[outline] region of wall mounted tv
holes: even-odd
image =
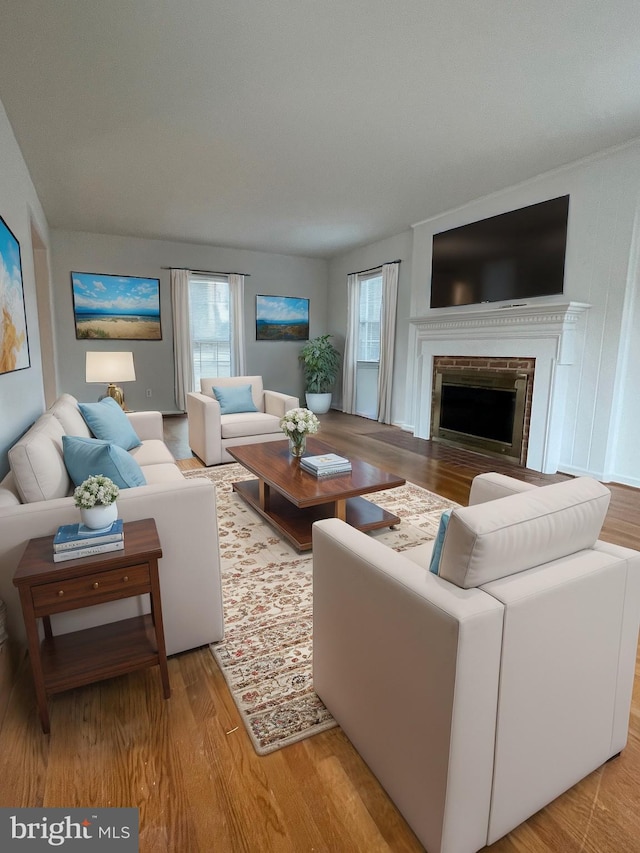
[[[538,296],[562,294],[563,286],[569,200],[568,195],[495,216],[433,235],[433,244],[430,306],[434,308],[510,300],[520,300]]]

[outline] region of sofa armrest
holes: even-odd
[[[475,477],[472,481],[468,504],[470,506],[538,488],[536,485],[494,472],[489,472]]]
[[[264,390],[264,408],[266,413],[282,418],[285,413],[291,409],[299,407],[299,398],[279,392]]]
[[[163,552],[159,565],[161,595],[167,652],[172,654],[219,640],[223,635],[223,627],[220,568],[215,503],[215,488],[205,477],[122,490],[118,498],[118,512],[125,522],[151,517],[155,519]],[[0,597],[7,605],[7,622],[10,639],[25,644],[25,631],[18,594],[12,580],[27,541],[42,536],[53,536],[59,525],[73,523],[80,517],[71,497],[0,508]],[[131,616],[148,610],[147,595],[65,613],[52,618],[55,633],[62,633]]]
[[[460,590],[372,538],[335,519],[316,522],[313,527],[313,658],[314,688],[384,787],[427,849],[480,849],[486,842],[490,802],[503,614],[503,606],[479,589]]]
[[[143,411],[139,412],[130,412],[126,414],[140,440],[156,439],[163,440],[163,421],[162,414],[158,411]]]
[[[221,427],[221,420],[220,405],[216,399],[207,395],[196,392],[191,392],[186,395],[189,446],[195,455],[203,461],[206,466],[219,464],[222,460]]]

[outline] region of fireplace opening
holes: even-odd
[[[494,370],[487,371],[471,370],[448,371],[436,369],[434,388],[434,414],[432,432],[432,439],[477,450],[521,463],[527,382],[527,375],[516,371]]]

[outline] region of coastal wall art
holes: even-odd
[[[162,339],[159,294],[159,279],[78,272],[71,271],[71,278],[76,339],[158,340]]]
[[[256,295],[256,341],[298,341],[307,340],[309,336],[309,299],[304,298]]]
[[[27,330],[20,248],[20,244],[1,216],[0,219],[0,375],[30,367],[30,359]]]

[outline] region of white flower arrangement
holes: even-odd
[[[284,433],[291,439],[295,441],[296,438],[317,433],[320,427],[320,423],[316,415],[306,408],[295,408],[286,412],[280,421],[280,426]]]
[[[119,494],[119,488],[112,480],[103,475],[92,475],[83,482],[80,486],[76,487],[73,494],[75,506],[85,510],[99,505],[108,506],[115,502]]]

